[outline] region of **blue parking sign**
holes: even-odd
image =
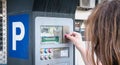
[[[12,58],[27,59],[25,60],[29,59],[29,15],[27,14],[21,14],[17,15],[14,15],[8,16],[8,56]]]

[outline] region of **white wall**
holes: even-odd
[[[76,10],[75,19],[78,20],[87,20],[88,16],[91,14],[91,10],[89,11],[84,11]],[[85,65],[81,56],[80,52],[76,49],[75,50],[75,65]],[[85,46],[84,43],[83,41],[83,46]]]
[[[87,20],[88,16],[90,15],[92,10],[86,11],[76,10],[75,17],[75,19],[80,20]]]

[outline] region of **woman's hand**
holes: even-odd
[[[75,46],[77,45],[81,45],[79,44],[82,43],[82,38],[81,34],[76,32],[71,32],[73,33],[67,34],[64,36],[71,41],[71,43],[72,41]]]
[[[83,43],[81,34],[76,32],[71,32],[73,33],[67,34],[64,36],[71,41],[72,43],[73,41],[73,43],[76,47],[81,53],[81,54],[85,55],[83,54],[86,54],[86,48],[82,45],[85,45]]]
[[[73,33],[67,34],[64,36],[71,41],[72,43],[73,41],[73,43],[80,52],[85,63],[85,65],[91,65],[91,63],[89,63],[86,57],[87,57],[86,54],[87,54],[87,50],[83,45],[82,38],[81,34],[76,32],[71,32]]]

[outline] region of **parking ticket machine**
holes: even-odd
[[[61,7],[60,10],[55,10],[57,9],[53,7],[53,4],[49,4],[54,2],[51,0],[42,0],[8,0],[8,39],[8,65],[75,65],[74,62],[74,47],[72,43],[67,39],[66,39],[64,35],[74,31],[73,30],[74,14],[73,15],[74,10],[76,6],[76,1],[75,0],[69,0],[69,4],[73,3],[72,7],[75,7],[65,11],[61,10],[62,9],[64,9]],[[53,0],[57,2],[56,6],[63,6],[66,5],[66,0],[64,3],[64,0],[57,0],[59,1]],[[43,3],[47,5],[44,11],[44,9],[42,9],[46,6],[42,5]],[[53,11],[48,9],[51,8],[53,9]],[[62,5],[59,4],[60,1]],[[67,6],[68,8],[72,6]],[[43,6],[44,7],[39,7],[39,6]],[[30,10],[31,8],[32,7],[32,10]],[[32,6],[30,5],[33,5],[33,8]],[[16,9],[16,10],[14,9],[15,7]],[[21,3],[21,7],[20,5]],[[71,12],[72,10],[72,14]]]
[[[66,34],[73,31],[73,20],[68,18],[62,18],[46,17],[36,17],[35,22],[35,61],[36,59],[35,64],[46,65],[69,65],[73,64],[73,46],[69,41],[68,43],[64,36]],[[65,21],[69,22],[69,24],[67,23],[65,23]],[[52,23],[49,23],[50,22]]]

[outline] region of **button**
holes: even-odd
[[[51,59],[51,56],[49,54],[48,58]]]
[[[46,56],[43,57],[45,58],[43,59],[48,60],[48,57]]]
[[[47,53],[47,48],[45,48],[44,51],[44,53]]]
[[[40,60],[43,60],[44,59],[43,56],[40,56]]]
[[[40,53],[43,54],[44,49],[40,49]]]
[[[49,48],[48,51],[50,53],[52,53],[52,49]]]

